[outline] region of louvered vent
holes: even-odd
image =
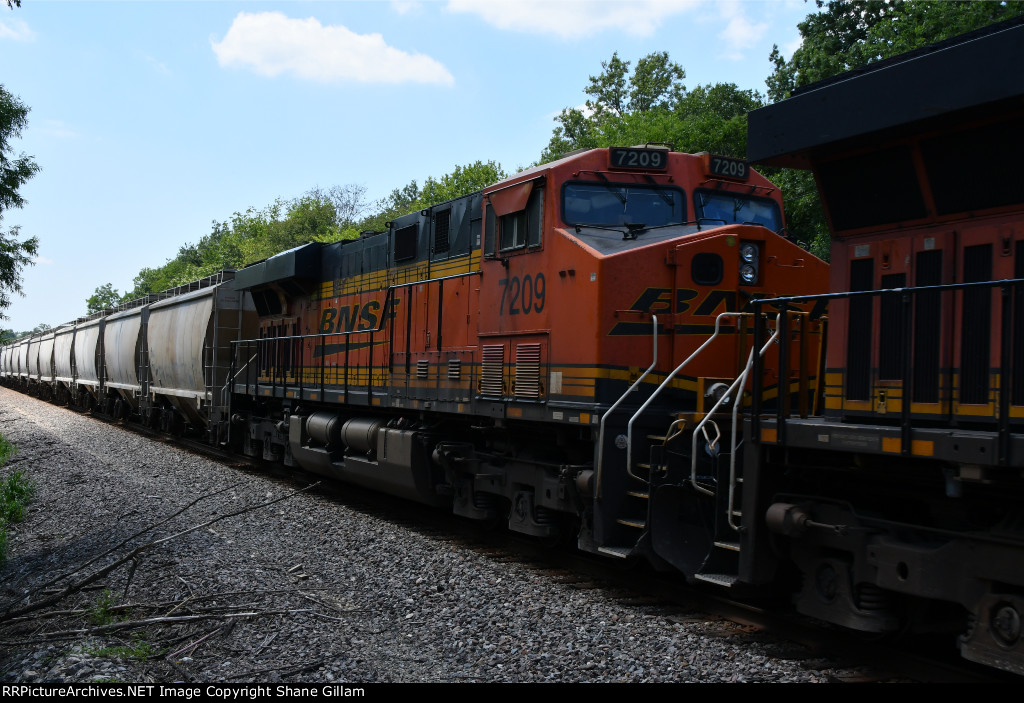
[[[518,398],[539,399],[541,395],[540,370],[541,345],[537,343],[517,344],[514,394]]]
[[[451,216],[451,210],[449,209],[434,214],[434,253],[440,253],[449,251],[449,236]]]
[[[429,360],[424,359],[416,361],[416,374],[418,379],[427,379],[429,375]]]
[[[450,359],[448,362],[448,379],[453,380],[459,380],[461,377],[461,360],[457,359]]]
[[[481,373],[481,383],[480,387],[482,395],[501,397],[504,393],[503,375],[504,359],[504,345],[484,345]]]

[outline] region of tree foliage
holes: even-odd
[[[803,42],[789,60],[784,60],[776,45],[770,57],[774,70],[767,80],[769,98],[774,102],[789,96],[794,89],[844,72],[1019,15],[1024,14],[1024,2],[1013,1],[997,2],[992,1],[952,0],[941,2],[920,0],[815,0],[818,11],[809,15],[798,26]]]
[[[157,268],[143,268],[133,280],[133,287],[121,300],[129,300],[171,288],[212,274],[222,269],[236,269],[312,241],[329,242],[357,238],[362,231],[383,231],[389,220],[480,189],[507,176],[498,163],[478,161],[464,166],[456,166],[452,172],[439,178],[428,177],[421,188],[413,181],[370,206],[365,201],[365,188],[360,185],[335,186],[328,189],[316,187],[292,200],[278,199],[263,208],[250,207],[244,212],[236,212],[225,222],[213,222],[211,232],[195,243],[182,246],[176,256]],[[96,294],[86,302],[90,306],[109,300],[100,293],[117,293],[109,283],[96,289]]]
[[[851,70],[1024,13],[1024,2],[934,2],[917,0],[816,0],[817,10],[798,25],[803,42],[789,60],[784,60],[776,45],[770,55],[773,71],[766,81],[769,99],[773,102],[786,98],[797,88]],[[809,245],[812,252],[827,259],[829,238],[823,210],[811,172],[780,169],[762,169],[782,190],[790,231]]]
[[[96,288],[93,296],[87,299],[87,315],[116,307],[121,301],[121,296],[110,282]]]
[[[0,85],[0,224],[7,209],[24,207],[25,201],[18,189],[39,171],[39,167],[32,157],[23,153],[15,154],[10,141],[20,136],[27,123],[28,108]],[[27,265],[31,265],[38,250],[38,240],[34,237],[23,240],[19,239],[19,227],[15,226],[6,232],[0,227],[0,319],[6,318],[3,312],[11,303],[10,294],[21,293],[22,287],[21,270]]]
[[[638,60],[636,68],[630,73],[631,62],[620,59],[616,51],[608,61],[602,63],[602,72],[596,76],[590,76],[584,92],[589,96],[583,107],[565,108],[555,120],[558,124],[540,159],[541,163],[550,162],[574,150],[607,146],[653,142],[671,142],[680,137],[680,125],[676,125],[672,116],[687,99],[686,89],[682,81],[686,77],[683,68],[670,60],[668,52],[654,52]]]

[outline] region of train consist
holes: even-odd
[[[1024,522],[1020,500],[1024,447],[1024,379],[1012,371],[1024,355],[1024,301],[1015,279],[1024,278],[1024,184],[1018,168],[1024,122],[1024,26],[1017,24],[943,44],[808,89],[750,115],[750,155],[760,163],[815,169],[833,235],[832,269],[787,238],[779,191],[744,161],[651,145],[583,151],[525,171],[481,191],[398,218],[386,230],[335,244],[314,243],[15,342],[0,349],[0,373],[6,383],[72,406],[204,437],[208,442],[548,539],[571,535],[581,549],[613,558],[639,558],[659,569],[744,592],[790,593],[801,613],[870,634],[930,630],[957,635],[965,658],[1024,674],[1020,616],[1024,609]],[[968,67],[991,66],[996,55],[1005,69],[968,73]]]

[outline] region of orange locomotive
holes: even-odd
[[[741,160],[673,152],[662,145],[585,151],[533,168],[476,193],[396,219],[385,232],[364,234],[359,240],[300,247],[237,272],[235,285],[249,292],[260,318],[260,338],[236,342],[231,374],[233,437],[243,436],[246,451],[484,520],[507,519],[510,529],[539,536],[575,533],[582,548],[619,557],[640,556],[696,579],[735,570],[740,531],[728,515],[739,506],[736,454],[728,449],[739,411],[749,403],[752,317],[747,310],[751,299],[824,292],[828,266],[785,238],[780,192]],[[786,343],[766,346],[762,364],[775,370],[760,382],[766,398],[782,397],[805,408],[816,399],[821,307],[808,306],[793,319]],[[793,362],[778,366],[780,347]]]
[[[758,502],[747,507],[767,520],[751,528],[761,563],[746,576],[749,581],[777,582],[782,574],[796,574],[802,586],[795,598],[801,612],[866,632],[947,632],[957,635],[963,657],[1024,675],[1024,512],[1024,373],[1024,173],[1024,19],[1019,18],[804,88],[788,100],[750,114],[750,157],[760,163],[814,169],[832,233],[830,310],[824,413],[805,418],[755,414],[747,447],[747,476],[757,487]]]

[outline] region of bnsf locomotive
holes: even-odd
[[[752,408],[745,451],[746,488],[758,493],[753,554],[764,560],[752,577],[775,583],[786,573],[798,575],[796,602],[802,613],[865,632],[952,632],[957,634],[965,658],[1024,675],[1024,473],[1024,101],[1024,21],[1019,19],[904,55],[802,90],[787,101],[750,113],[748,155],[757,163],[813,169],[832,231],[830,295],[818,297],[829,309],[823,413],[804,417],[778,406],[768,414]]]
[[[470,195],[404,216],[354,241],[309,245],[16,342],[0,350],[0,369],[7,383],[112,416],[139,419],[169,431],[199,433],[210,442],[545,538],[572,535],[581,549],[615,558],[641,558],[654,567],[735,590],[791,593],[800,612],[869,633],[932,631],[958,634],[964,657],[1024,674],[1024,515],[1021,508],[1024,431],[1024,305],[1024,178],[1018,164],[1024,154],[1024,25],[1014,24],[879,64],[875,69],[814,86],[750,116],[750,154],[761,163],[814,168],[833,235],[832,269],[787,239],[778,189],[739,159],[674,152],[660,145],[583,151],[529,170]]]
[[[752,300],[825,292],[828,266],[786,238],[779,191],[741,160],[650,146],[588,150],[523,172],[474,194],[398,218],[385,231],[334,244],[310,243],[235,272],[226,272],[6,346],[1,367],[9,382],[116,417],[136,417],[164,430],[200,432],[212,443],[451,510],[469,518],[506,521],[511,530],[542,537],[572,534],[583,549],[619,558],[639,557],[692,578],[735,583],[742,537],[742,468],[738,451],[739,415],[755,396],[769,404],[796,398],[803,408],[817,397],[823,307],[812,303],[790,313],[791,329],[754,353]],[[762,360],[764,370],[756,390],[749,375],[753,356]]]

